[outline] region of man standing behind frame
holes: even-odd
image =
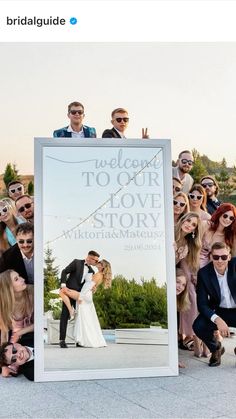
[[[111,112],[111,122],[113,126],[113,128],[105,130],[102,135],[102,138],[120,138],[125,139],[125,130],[127,129],[129,121],[128,111],[126,109],[122,108],[117,108]],[[147,128],[142,128],[142,138],[144,139],[148,139],[149,137]]]
[[[62,270],[61,277],[61,287],[67,287],[74,290],[80,292],[84,284],[86,273],[95,273],[91,266],[96,266],[100,256],[98,253],[92,250],[88,252],[88,254],[85,260],[74,259],[67,267]],[[67,325],[69,317],[69,311],[63,302],[62,311],[60,321],[60,331],[59,344],[61,348],[67,348],[67,345],[65,341],[66,335]],[[70,298],[71,305],[75,308],[76,301]],[[68,273],[69,275],[68,280],[67,277]]]

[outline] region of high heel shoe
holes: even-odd
[[[71,313],[70,317],[69,322],[71,322],[75,319],[76,311],[73,307],[72,315]]]

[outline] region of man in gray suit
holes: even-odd
[[[85,260],[74,259],[69,265],[62,270],[61,277],[61,287],[66,287],[80,292],[84,284],[86,273],[95,273],[91,266],[95,266],[98,262],[100,255],[96,252],[92,250],[88,252],[88,254]],[[62,311],[60,321],[60,344],[59,342],[61,348],[67,348],[67,345],[65,341],[67,325],[69,317],[69,312],[64,302],[62,306]],[[76,300],[70,299],[72,306],[75,307]]]

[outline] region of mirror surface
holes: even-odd
[[[145,147],[123,142],[108,144],[101,141],[92,146],[69,146],[43,146],[42,206],[44,267],[44,359],[44,368],[46,372],[61,371],[169,367],[169,344],[167,310],[167,259],[171,261],[171,255],[166,254],[166,233],[169,210],[166,205],[165,193],[165,172],[163,147],[151,146],[152,141]],[[68,322],[66,340],[68,348],[59,348],[59,321],[62,302],[58,292],[62,270],[72,263],[74,259],[85,260],[90,250],[98,252],[101,260],[105,259],[110,262],[112,271],[112,285],[106,290],[101,283],[94,292],[89,291],[90,301],[84,299],[81,304],[77,304],[77,313],[74,320]],[[85,310],[93,304],[107,347],[75,347],[75,330],[85,329],[85,333],[93,326],[96,319],[87,312],[82,316],[81,307]],[[95,273],[98,272],[98,265],[92,267]],[[88,275],[89,281],[94,278]]]

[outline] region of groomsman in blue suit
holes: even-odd
[[[212,354],[209,362],[209,366],[214,367],[220,365],[221,361],[221,356],[224,352],[224,348],[215,336],[215,332],[219,331],[222,337],[230,337],[230,332],[229,327],[236,327],[236,258],[231,258],[229,246],[222,242],[217,242],[212,245],[211,252],[211,262],[198,271],[197,286],[196,290],[199,315],[193,323],[193,329],[195,333],[208,347]]]
[[[85,116],[84,111],[84,106],[79,102],[73,102],[68,105],[68,113],[67,115],[70,120],[70,125],[60,129],[53,131],[53,137],[57,137],[62,138],[60,137],[73,138],[95,138],[97,137],[95,128],[83,125],[83,120]]]

